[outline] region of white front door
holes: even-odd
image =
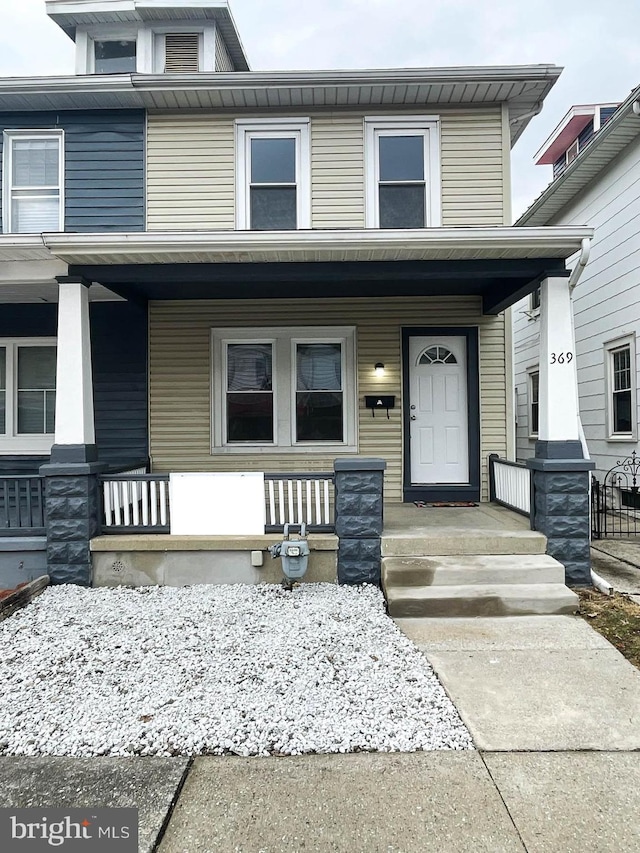
[[[409,340],[410,436],[411,484],[469,483],[469,476],[467,365],[466,339],[462,337],[424,336],[412,336]]]

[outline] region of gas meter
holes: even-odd
[[[285,524],[283,541],[269,547],[272,558],[281,557],[284,577],[282,584],[286,589],[292,589],[294,582],[301,579],[307,571],[310,551],[306,535],[306,524],[299,525]],[[299,533],[295,539],[290,531],[293,526],[299,528]]]

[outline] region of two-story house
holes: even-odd
[[[616,469],[608,481],[608,488],[621,488],[622,493],[612,497],[620,504],[635,505],[636,471],[621,466],[638,448],[638,390],[640,382],[635,341],[640,330],[640,302],[636,280],[640,263],[640,242],[638,182],[640,178],[640,88],[635,88],[620,107],[611,104],[572,108],[541,148],[536,162],[554,165],[553,181],[518,220],[518,226],[589,225],[595,230],[588,267],[574,295],[577,375],[581,418],[588,450],[596,465],[596,476],[602,482],[610,469]],[[514,307],[515,380],[518,404],[517,454],[521,459],[531,456],[538,433],[539,305],[525,300]]]
[[[548,287],[562,335],[570,328],[566,261],[590,238],[589,228],[510,228],[510,151],[561,72],[555,65],[372,70],[251,72],[226,2],[131,0],[47,0],[47,13],[76,41],[76,75],[64,78],[0,80],[3,215],[0,242],[0,347],[6,415],[0,442],[0,464],[6,473],[32,470],[45,461],[47,477],[92,476],[100,462],[131,462],[148,455],[153,475],[201,472],[319,473],[332,470],[337,460],[380,458],[385,461],[385,502],[485,502],[489,497],[487,457],[513,452],[509,308],[540,285]],[[546,457],[574,460],[577,435],[565,409],[573,394],[571,373],[559,383],[549,376],[548,433],[540,443],[540,478]],[[49,536],[49,556],[61,577],[77,576],[69,549],[54,547]],[[578,581],[586,574],[583,556],[567,574]]]

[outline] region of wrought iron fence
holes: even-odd
[[[597,539],[614,536],[624,538],[632,538],[640,535],[640,460],[634,450],[630,456],[618,461],[604,476],[601,483],[593,475],[591,479],[591,530],[592,538]]]
[[[44,479],[40,476],[20,475],[0,477],[0,536],[40,536],[45,535]]]

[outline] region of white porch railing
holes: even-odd
[[[170,498],[168,474],[154,475],[145,474],[142,468],[111,475],[105,475],[100,478],[103,504],[102,521],[102,530],[104,534],[125,532],[136,533],[170,531]],[[285,524],[305,524],[312,530],[333,531],[334,486],[332,473],[316,473],[312,474],[265,474],[265,490],[266,532],[280,531]]]
[[[523,464],[502,459],[493,454],[489,456],[490,496],[491,500],[496,502],[530,517],[531,511],[531,470]]]
[[[133,532],[169,532],[170,517],[169,500],[169,475],[149,475],[144,473],[144,469],[133,469],[129,471],[101,478],[102,486],[103,515],[102,520],[104,533],[126,531]]]
[[[330,530],[334,528],[333,513],[334,495],[333,474],[328,473],[294,474],[265,475],[265,481],[267,520],[266,530],[281,529],[284,524],[305,524],[309,527]]]

